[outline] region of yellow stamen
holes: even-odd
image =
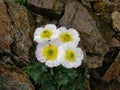
[[[42,53],[45,58],[47,59],[45,60],[55,60],[56,59],[58,54],[58,50],[57,46],[53,45],[49,45],[45,46]]]
[[[47,38],[51,38],[53,34],[52,31],[48,30],[48,29],[44,30],[43,30],[40,35],[40,37],[46,39]]]
[[[71,62],[75,61],[76,57],[76,52],[73,50],[66,50],[65,53],[65,59],[70,62]]]
[[[73,37],[70,33],[64,32],[60,34],[60,38],[62,42],[67,43],[65,42],[73,41]]]

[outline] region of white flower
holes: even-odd
[[[58,43],[65,44],[71,42],[75,44],[75,46],[77,46],[80,40],[79,33],[77,32],[78,31],[72,28],[68,29],[68,31],[65,27],[61,27],[57,29],[60,31],[59,38],[60,39],[56,40]]]
[[[61,63],[64,67],[69,68],[76,68],[80,66],[82,62],[83,58],[83,50],[82,52],[81,48],[75,48],[77,47],[73,44],[71,43],[67,43],[69,44],[66,44],[60,47],[60,51],[61,55],[58,57],[61,59]]]
[[[59,52],[59,48],[57,44],[48,42],[44,42],[46,43],[39,43],[37,46],[36,52],[35,52],[37,60],[41,62],[41,63],[45,63],[45,65],[47,65],[49,67],[55,67],[59,65],[60,65],[60,59],[58,58]]]
[[[56,25],[52,24],[47,24],[47,26],[46,24],[44,28],[40,27],[37,28],[34,33],[34,41],[36,41],[38,43],[50,40],[52,40],[56,39],[59,35],[59,31],[57,30],[56,29]]]

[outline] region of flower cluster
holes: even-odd
[[[71,29],[67,29],[64,27],[57,28],[56,25],[52,24],[48,24],[43,27],[40,27],[35,30],[34,35],[34,41],[38,42],[35,54],[38,61],[42,62],[40,63],[46,63],[44,64],[48,66],[49,67],[56,67],[60,65],[62,65],[67,68],[76,68],[80,66],[82,62],[83,58],[83,50],[82,52],[81,48],[77,47],[78,44],[80,40],[78,32],[74,29],[70,28]]]

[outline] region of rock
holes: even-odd
[[[115,34],[115,38],[120,41],[120,32]]]
[[[110,47],[120,47],[120,41],[115,38],[113,38],[111,44],[113,45]]]
[[[67,3],[67,4],[65,8],[65,12],[64,15],[60,21],[59,22],[60,25],[62,26],[66,26],[68,28],[76,28],[80,34],[81,39],[81,43],[83,46],[87,51],[88,52],[90,52],[94,54],[99,54],[99,53],[103,54],[105,53],[104,51],[106,50],[106,46],[104,45],[105,43],[101,36],[99,31],[97,27],[95,22],[88,12],[83,6],[76,2],[71,2]],[[101,44],[105,46],[105,48],[101,47]],[[99,45],[96,44],[99,43]],[[86,45],[83,45],[84,44]]]
[[[90,8],[92,8],[91,3],[92,1],[92,3],[97,1],[101,1],[99,0],[82,0],[82,2],[81,0],[82,4],[88,6]]]
[[[13,61],[11,60],[11,56],[6,56],[8,55],[4,56],[3,56],[1,60],[3,62],[6,64],[14,65]]]
[[[4,53],[4,52],[0,46],[0,54]]]
[[[34,11],[35,14],[39,14],[44,16],[44,17],[52,19],[53,18],[60,18],[60,17],[63,12],[65,4],[67,0],[28,0],[27,2],[33,13]]]
[[[34,21],[32,16],[25,7],[15,3],[13,0],[6,0],[6,3],[8,7],[9,11],[9,13],[15,25],[14,28],[14,32],[12,32],[12,33],[14,40],[14,41],[11,46],[12,52],[12,54],[11,54],[13,58],[13,60],[14,58],[16,62],[17,61],[19,65],[19,60],[27,62],[29,61],[29,50],[32,44],[33,37],[34,27],[34,23],[33,23]],[[20,64],[22,64],[21,62]]]
[[[119,47],[114,47],[110,46],[110,48],[109,52],[106,53],[104,57],[103,64],[101,68],[98,70],[102,71],[102,77],[106,72],[108,68],[109,70],[109,68],[112,64],[117,56],[119,51]]]
[[[65,12],[62,18],[60,19],[59,24],[60,24],[60,26],[66,26],[67,28],[74,28],[77,29],[80,34],[80,38],[81,38],[80,45],[79,46],[82,46],[85,50],[87,52],[87,56],[88,58],[91,57],[91,60],[88,59],[85,61],[88,65],[90,65],[90,68],[94,68],[100,66],[101,64],[99,63],[99,65],[95,63],[98,61],[98,59],[96,60],[96,58],[99,58],[102,57],[107,52],[109,47],[108,48],[104,40],[102,37],[96,25],[96,23],[95,23],[94,19],[91,16],[88,12],[82,5],[78,3],[73,1],[73,2],[71,1],[71,2],[69,2],[66,4],[66,7],[65,7]],[[92,55],[92,56],[95,55],[96,58],[92,57],[90,55]],[[102,59],[99,59],[99,60],[101,60],[101,61],[99,61],[100,62],[102,63]],[[91,66],[92,64],[93,66]],[[94,65],[93,65],[94,62]],[[92,62],[91,61],[92,60]],[[88,62],[90,62],[88,63]],[[94,66],[96,66],[94,67]]]
[[[91,86],[92,90],[120,90],[120,83],[116,81],[113,81],[109,83],[104,82],[104,81],[100,83],[99,83],[95,81],[91,81]]]
[[[48,9],[52,9],[54,4],[55,0],[28,0],[27,3],[30,4],[31,4],[37,7]]]
[[[0,90],[35,90],[34,87],[30,82],[27,77],[26,74],[25,74],[22,72],[17,68],[13,66],[7,65],[4,64],[0,62]]]
[[[36,16],[35,19],[37,25],[35,26],[39,27],[41,25],[44,18],[40,15],[38,16]]]
[[[120,11],[120,1],[118,0],[110,0],[110,2],[112,2],[114,6],[114,11]]]
[[[115,60],[110,67],[106,72],[104,76],[103,77],[104,80],[108,82],[112,80],[120,78],[120,53],[119,51],[118,55]]]
[[[93,8],[97,15],[99,15],[103,18],[105,22],[110,23],[111,21],[111,17],[110,16],[112,12],[113,10],[114,12],[114,7],[113,3],[108,0],[101,0],[103,1],[94,2],[93,4]]]
[[[97,15],[91,12],[91,15],[94,19],[96,23],[97,28],[98,28],[100,33],[102,37],[109,46],[111,46],[111,43],[113,36],[115,33],[111,25],[111,24],[105,22],[104,19]]]
[[[1,0],[0,3],[0,32],[1,30],[0,37],[0,48],[4,51],[10,53],[10,46],[13,42],[14,41],[11,34],[13,30],[13,23],[10,17],[9,17],[6,4],[5,5],[4,0]]]
[[[109,0],[112,2],[119,2],[119,0]]]
[[[120,32],[120,12],[114,11],[111,15],[111,17],[113,22],[112,22],[114,30]]]
[[[111,13],[114,11],[120,11],[120,2],[119,1],[111,0],[112,1],[108,0],[99,0],[98,2],[94,2],[93,5],[93,9],[96,13],[96,14],[101,16],[104,20],[105,22],[110,23],[111,23]]]
[[[83,63],[88,64],[86,65],[90,68],[96,68],[102,66],[103,58],[103,56],[95,55],[87,55],[86,60],[85,59]]]

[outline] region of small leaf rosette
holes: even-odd
[[[44,28],[40,27],[35,30],[34,35],[34,41],[36,41],[38,43],[45,42],[43,41],[53,40],[57,38],[58,38],[59,34],[59,30],[58,32],[56,25],[52,24],[47,24],[47,26],[46,24]]]
[[[60,51],[61,55],[59,55],[59,59],[61,60],[61,64],[66,68],[76,68],[80,66],[82,62],[83,58],[83,53],[82,49],[77,47],[72,43],[68,43],[62,46],[60,46]]]

